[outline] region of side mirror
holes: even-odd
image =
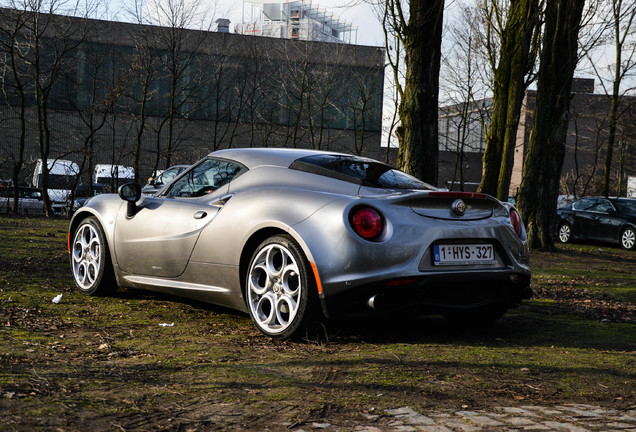
[[[140,199],[141,195],[141,188],[138,184],[134,183],[126,183],[118,188],[118,194],[121,199],[127,202],[127,217],[132,217],[136,214],[137,210],[136,202]]]

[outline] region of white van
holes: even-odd
[[[67,198],[70,194],[79,174],[79,166],[75,163],[69,160],[57,159],[47,159],[47,166],[49,171],[48,182],[48,195],[52,205],[53,213],[57,215],[61,214],[63,205],[65,205]],[[42,185],[42,160],[38,158],[34,172],[31,186],[41,189]]]
[[[94,169],[93,180],[93,184],[101,184],[107,186],[114,186],[114,189],[130,181],[134,181],[135,173],[134,168],[120,165],[102,164],[97,164]]]

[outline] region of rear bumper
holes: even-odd
[[[526,274],[510,272],[491,273],[485,274],[470,273],[450,275],[426,275],[398,280],[390,280],[357,287],[323,299],[323,308],[329,317],[345,317],[386,313],[402,311],[418,314],[442,314],[447,311],[476,309],[491,304],[496,304],[506,308],[518,307],[524,299],[531,299],[530,277]]]

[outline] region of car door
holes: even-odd
[[[136,213],[131,217],[127,216],[126,206],[122,206],[117,216],[114,241],[117,263],[121,270],[131,274],[161,277],[178,277],[187,267],[190,256],[202,229],[213,221],[221,206],[216,205],[227,193],[229,186],[228,182],[244,168],[240,165],[215,159],[207,159],[191,169],[183,176],[176,180],[163,195],[155,197],[147,197],[138,203]]]
[[[594,213],[592,222],[594,235],[594,240],[605,241],[615,241],[619,238],[620,224],[616,215],[616,210],[611,202],[607,199],[602,198],[597,201],[591,210]]]
[[[583,198],[573,203],[572,208],[572,232],[574,237],[582,239],[590,239],[593,234],[593,213],[590,211],[596,202],[596,200],[592,198]]]

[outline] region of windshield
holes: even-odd
[[[321,154],[305,157],[294,161],[289,168],[334,178],[370,187],[384,189],[418,189],[435,190],[434,187],[416,178],[382,163],[367,158],[343,155]]]

